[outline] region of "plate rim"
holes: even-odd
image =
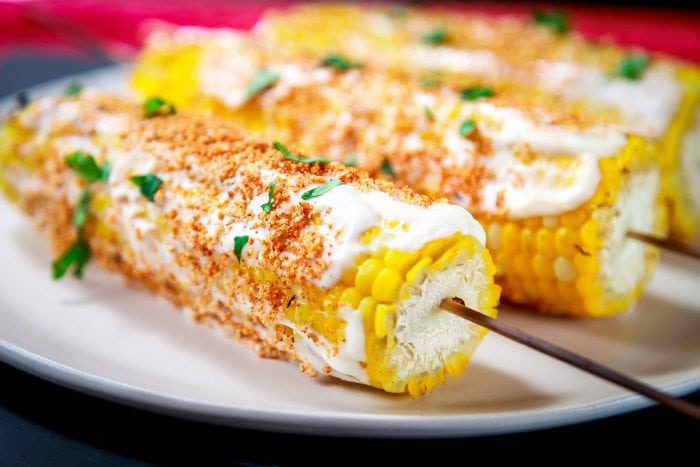
[[[0,361],[40,378],[90,396],[164,415],[200,422],[239,428],[294,434],[371,438],[452,438],[504,434],[549,429],[618,415],[654,405],[650,400],[626,391],[618,395],[579,405],[556,408],[542,408],[496,414],[416,415],[394,414],[314,414],[291,410],[269,410],[238,405],[212,403],[155,391],[89,373],[34,353],[0,338]],[[122,63],[71,74],[39,83],[0,97],[0,123],[4,120],[5,112],[13,107],[14,96],[20,91],[41,94],[57,90],[74,80],[86,82],[107,78],[115,74],[128,72],[131,63]],[[700,389],[700,369],[677,383],[657,386],[673,395],[681,396]]]

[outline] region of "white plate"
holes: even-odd
[[[68,278],[55,283],[50,277],[51,256],[44,240],[4,199],[0,204],[0,257],[4,261],[0,273],[0,358],[13,365],[68,387],[132,405],[189,418],[243,427],[312,434],[405,437],[457,436],[499,433],[544,428],[612,415],[648,405],[648,401],[491,333],[486,337],[465,375],[416,400],[328,379],[309,379],[288,362],[258,359],[250,349],[208,328],[191,323],[186,315],[143,291],[124,286],[119,278],[89,266],[84,282]],[[676,256],[665,256],[645,296],[633,312],[610,320],[582,321],[549,318],[504,308],[500,316],[506,321],[678,395],[700,387],[700,263]],[[126,70],[114,68],[79,76],[83,82],[119,90]],[[30,91],[32,95],[61,91],[66,79]]]

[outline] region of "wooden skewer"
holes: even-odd
[[[445,299],[440,303],[441,308],[458,316],[531,348],[590,373],[603,379],[637,393],[696,420],[700,421],[700,407],[681,399],[656,389],[649,385],[591,360],[587,358],[542,339],[531,335],[521,330],[469,308],[451,299]]]
[[[666,239],[654,236],[633,231],[627,231],[627,237],[664,249],[672,251],[692,257],[696,259],[700,259],[700,250],[699,250],[681,242],[671,239]]]

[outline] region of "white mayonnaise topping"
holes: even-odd
[[[448,236],[456,232],[473,235],[484,245],[485,233],[483,229],[465,209],[446,203],[436,203],[426,208],[403,203],[382,192],[362,192],[349,185],[342,185],[319,197],[309,200],[322,214],[326,225],[331,227],[327,240],[329,244],[327,249],[329,266],[320,279],[316,283],[319,287],[329,288],[336,284],[345,270],[350,267],[355,258],[371,249],[373,244],[364,245],[359,242],[360,236],[371,227],[378,225],[382,226],[382,233],[375,240],[388,248],[404,251],[415,251],[431,240]],[[392,228],[384,224],[388,221],[397,221],[398,225]]]
[[[669,67],[661,65],[653,66],[642,74],[639,79],[631,80],[619,77],[612,77],[599,68],[584,67],[574,63],[540,61],[536,67],[537,79],[544,88],[561,95],[570,100],[582,99],[613,107],[621,112],[625,120],[624,125],[631,131],[656,138],[661,137],[677,110],[680,100],[681,90],[673,70]]]
[[[421,68],[439,70],[446,70],[456,72],[467,72],[471,74],[475,74],[487,76],[493,76],[503,72],[504,66],[492,52],[484,50],[468,50],[445,46],[434,46],[417,45],[408,47],[406,54],[412,65]]]

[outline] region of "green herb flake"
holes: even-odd
[[[329,54],[322,59],[319,65],[323,67],[330,67],[334,68],[339,71],[344,71],[362,66],[357,62],[352,61],[341,55],[333,54]]]
[[[89,206],[91,199],[91,195],[86,189],[82,194],[79,200],[73,213],[72,220],[72,224],[77,228],[81,228],[85,225],[89,212]]]
[[[328,192],[334,188],[343,184],[342,180],[336,179],[332,179],[324,184],[320,185],[305,192],[301,196],[303,200],[308,200],[312,198],[318,197]]]
[[[299,156],[291,154],[287,147],[278,141],[274,141],[273,146],[283,155],[285,159],[297,162],[306,163],[317,163],[326,164],[330,162],[330,160],[323,156],[309,157]]]
[[[246,98],[250,99],[258,95],[278,81],[280,77],[279,73],[276,72],[269,69],[260,69],[253,77],[246,88]]]
[[[92,155],[80,150],[76,150],[65,157],[66,164],[77,174],[82,178],[88,182],[105,181],[108,179],[111,169],[111,164],[106,160],[102,167],[99,166]]]
[[[476,128],[476,124],[474,120],[472,119],[467,119],[462,122],[459,127],[459,134],[464,137],[468,137],[475,129]]]
[[[395,172],[388,159],[384,159],[380,169],[382,173],[392,178],[395,178],[396,176]]]
[[[250,238],[247,234],[242,236],[234,236],[234,253],[237,258],[239,262],[241,262],[242,252],[243,248],[248,242]]]
[[[269,213],[272,209],[273,205],[273,196],[276,185],[276,181],[272,181],[269,185],[268,197],[268,201],[260,206],[263,212]]]
[[[161,115],[171,115],[177,113],[174,105],[158,97],[150,97],[145,100],[143,104],[144,116],[147,118],[149,118]]]
[[[83,85],[79,82],[73,81],[68,84],[64,90],[63,95],[67,97],[76,97],[80,95],[83,89]]]
[[[91,256],[91,252],[90,247],[86,240],[80,234],[75,242],[68,247],[61,256],[52,263],[53,279],[61,279],[72,265],[73,267],[73,275],[78,278],[82,277],[84,267],[88,262]]]
[[[445,43],[448,39],[448,33],[445,28],[439,27],[440,28],[435,28],[427,32],[421,36],[421,42],[432,45],[439,45]]]
[[[426,106],[425,105],[423,109],[426,117],[429,121],[434,122],[436,118],[434,113],[430,107]]]
[[[463,100],[473,101],[488,97],[492,97],[494,94],[493,90],[489,87],[477,86],[463,89],[460,91],[460,95]]]
[[[145,174],[141,175],[136,175],[131,177],[130,179],[135,185],[139,187],[141,193],[150,201],[154,202],[154,196],[161,186],[163,182],[159,177],[153,174]]]
[[[547,11],[541,10],[534,10],[532,13],[532,19],[533,23],[549,28],[556,33],[563,34],[569,31],[570,27],[570,21],[568,16],[565,12],[558,10]]]
[[[344,162],[345,167],[354,167],[357,165],[358,161],[357,154],[353,154],[347,158]]]
[[[636,80],[640,78],[643,73],[650,65],[650,60],[648,56],[644,54],[632,54],[625,57],[619,64],[616,71],[617,76],[630,80]]]

